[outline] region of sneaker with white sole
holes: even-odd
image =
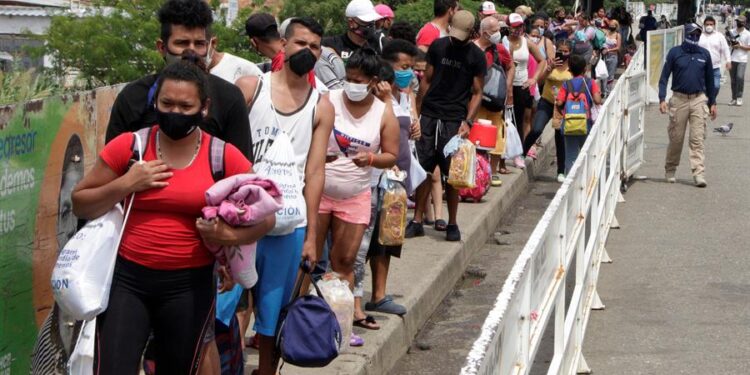
[[[736,101],[736,106],[742,106],[743,104],[742,98],[738,98]]]
[[[666,181],[669,183],[676,183],[675,172],[673,171],[670,172],[666,172],[665,175]]]
[[[696,187],[703,188],[707,186],[707,183],[704,176],[700,175],[694,177],[695,185]]]
[[[729,106],[733,106],[736,105],[736,101],[737,100],[733,99],[728,103]]]
[[[561,173],[557,175],[557,182],[559,183],[563,183],[565,179],[565,175]]]

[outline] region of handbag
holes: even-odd
[[[276,348],[284,362],[289,363],[295,366],[308,368],[326,366],[337,357],[341,348],[342,340],[341,329],[335,314],[324,298],[315,280],[310,277],[312,283],[318,295],[310,295],[298,296],[305,276],[310,276],[310,268],[304,261],[300,266],[301,271],[297,278],[291,302],[282,309],[276,333]]]
[[[505,151],[503,155],[504,159],[512,159],[523,154],[523,146],[517,129],[515,125],[513,106],[508,106],[505,111],[505,122],[506,140]]]
[[[601,57],[597,63],[595,69],[595,74],[597,79],[607,79],[609,76],[608,70],[604,61],[604,57]]]
[[[92,320],[107,308],[113,274],[119,247],[127,220],[131,210],[135,194],[133,193],[128,201],[128,208],[125,213],[119,203],[109,211],[100,217],[90,221],[73,236],[61,250],[51,276],[52,291],[57,304],[76,320]],[[143,147],[139,133],[133,133],[139,161],[142,163]]]
[[[95,336],[96,330],[96,317],[90,321],[84,321],[77,339],[75,347],[67,363],[68,373],[76,375],[94,375],[94,369]]]

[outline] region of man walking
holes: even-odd
[[[743,102],[742,100],[744,88],[744,81],[745,71],[748,59],[748,51],[750,51],[750,32],[746,28],[746,20],[745,16],[740,16],[736,18],[736,29],[731,32],[735,37],[732,41],[731,65],[730,76],[732,98],[730,105],[742,106]]]
[[[726,64],[727,71],[731,69],[731,62],[730,50],[725,37],[715,29],[716,21],[712,16],[707,16],[704,21],[704,25],[703,32],[700,38],[699,45],[709,51],[713,65],[714,84],[716,98],[718,94],[720,87],[722,59]]]
[[[452,19],[458,8],[458,2],[455,0],[435,0],[433,8],[434,14],[434,18],[423,26],[419,31],[416,38],[417,47],[422,51],[427,52],[429,47],[434,41],[447,35],[448,35],[448,26]]]
[[[474,28],[474,17],[470,11],[462,10],[456,13],[452,19],[449,37],[436,40],[430,46],[427,53],[427,68],[417,98],[417,111],[422,114],[420,123],[422,134],[416,145],[419,162],[426,171],[434,171],[436,166],[440,167],[444,175],[448,174],[450,158],[444,156],[443,149],[449,140],[456,135],[467,136],[482,99],[483,78],[486,72],[486,63],[483,51],[468,39]],[[422,222],[430,186],[430,182],[423,182],[417,190],[417,201],[414,220],[407,226],[406,237],[424,236],[424,231]],[[447,184],[446,188],[449,216],[449,222],[446,229],[446,241],[460,241],[461,237],[457,222],[458,190]]]
[[[302,180],[307,221],[297,226],[291,234],[267,236],[258,241],[256,263],[258,281],[254,288],[256,311],[255,330],[259,335],[259,375],[275,374],[279,358],[275,348],[274,336],[282,307],[288,302],[293,291],[298,268],[301,258],[315,264],[318,209],[323,189],[326,151],[334,117],[333,107],[326,97],[319,94],[311,85],[308,77],[320,55],[323,29],[317,22],[309,18],[293,18],[286,29],[283,41],[283,52],[287,56],[280,70],[266,73],[260,78],[249,76],[238,79],[237,86],[241,89],[249,109],[250,128],[253,136],[256,163],[263,160],[269,148],[282,132],[289,136],[292,142],[294,166]]]
[[[694,23],[687,23],[684,28],[685,39],[682,45],[674,47],[668,53],[659,82],[660,113],[669,113],[669,122],[668,129],[669,139],[665,167],[665,175],[667,182],[674,183],[676,169],[679,164],[685,133],[689,130],[689,158],[695,185],[702,188],[707,185],[704,173],[704,143],[706,119],[709,112],[712,120],[716,118],[717,112],[715,101],[715,94],[713,70],[710,53],[698,45],[701,34],[701,27]],[[668,105],[665,100],[667,85],[670,75],[672,75],[672,88],[673,93]]]
[[[338,35],[325,37],[323,40],[323,45],[331,48],[346,62],[355,52],[362,48],[367,47],[374,49],[379,55],[382,49],[381,43],[383,31],[376,29],[376,22],[384,18],[377,13],[374,6],[370,0],[351,0],[348,4],[345,10],[345,15],[348,29],[345,33]]]

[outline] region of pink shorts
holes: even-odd
[[[319,214],[333,214],[333,216],[348,223],[369,225],[371,214],[371,189],[367,190],[353,197],[345,199],[335,199],[323,194],[321,198],[319,209]]]

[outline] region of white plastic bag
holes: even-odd
[[[607,79],[609,75],[608,70],[604,61],[604,57],[600,58],[595,67],[595,74],[597,79],[602,79],[606,80]]]
[[[504,159],[511,159],[523,155],[523,146],[517,129],[515,125],[513,109],[512,107],[508,107],[505,112],[505,120],[506,142],[504,153],[503,155]]]
[[[476,155],[476,147],[472,142],[458,137],[460,143],[457,149],[451,157],[447,183],[457,189],[466,188],[473,188],[475,185],[475,177],[477,160]]]
[[[294,231],[296,227],[305,221],[307,213],[305,199],[303,195],[302,180],[297,170],[294,159],[295,151],[287,134],[279,129],[278,135],[271,146],[260,161],[253,166],[255,173],[260,176],[273,180],[280,187],[283,197],[283,208],[276,213],[276,225],[268,234],[278,236],[288,234]]]
[[[338,274],[334,273],[328,273],[323,276],[322,280],[315,282],[323,295],[323,297],[335,314],[340,327],[343,338],[341,352],[345,352],[348,347],[349,338],[352,332],[354,311],[354,297],[349,287],[348,282],[340,279]],[[315,288],[311,288],[310,294],[317,295]]]
[[[127,214],[124,215],[121,205],[117,205],[104,215],[89,222],[72,237],[61,250],[51,276],[51,284],[54,297],[59,307],[76,320],[92,320],[107,308],[114,268],[123,231],[134,197],[133,193],[129,199]],[[138,134],[134,133],[135,139],[139,152],[139,162],[142,162],[142,143]]]
[[[410,156],[411,157],[409,170],[407,174],[407,193],[412,194],[417,188],[417,187],[425,181],[427,177],[427,173],[422,167],[417,156],[415,142],[410,139],[409,143],[411,151]]]
[[[83,322],[74,350],[71,354],[67,363],[68,369],[68,373],[72,375],[93,375],[94,363],[95,336],[96,330],[96,318],[92,320]]]

